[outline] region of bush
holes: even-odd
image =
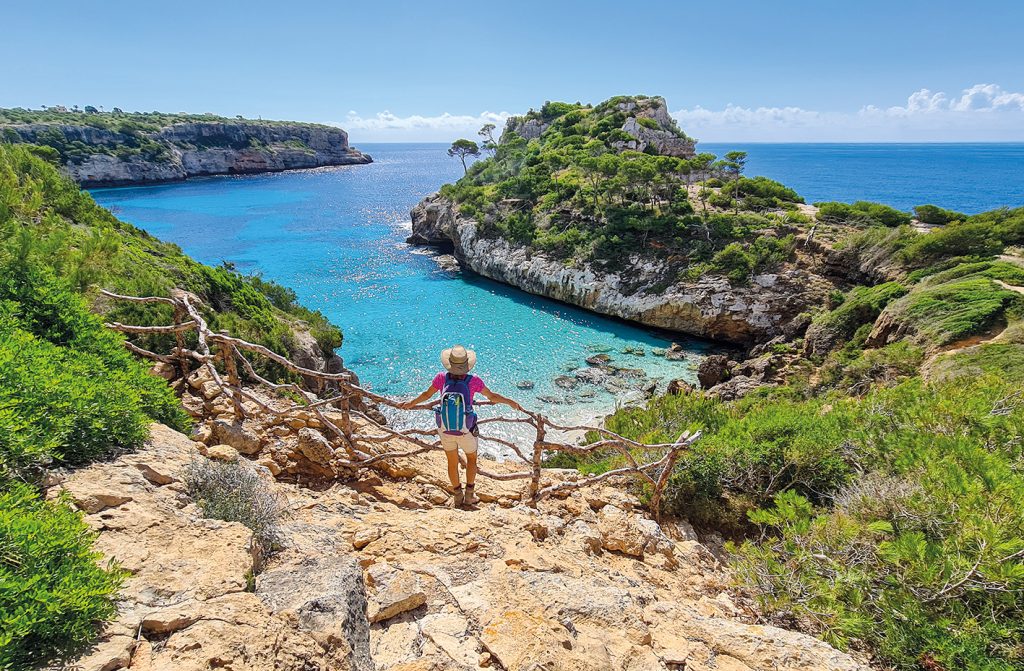
[[[127,574],[111,563],[105,569],[98,564],[100,557],[93,549],[94,534],[65,501],[45,502],[25,484],[11,483],[0,491],[0,638],[0,669],[29,669],[40,668],[79,651],[95,636],[97,625],[117,614],[114,598]]]
[[[924,282],[907,295],[889,305],[883,313],[883,318],[896,327],[900,333],[923,346],[938,347],[958,341],[973,335],[986,333],[993,327],[1007,320],[1008,313],[1019,312],[1024,306],[1024,298],[1014,291],[1003,288],[985,276],[969,276],[947,282]]]
[[[874,322],[886,305],[907,293],[908,289],[898,282],[888,282],[871,287],[863,286],[855,287],[838,301],[838,306],[830,311],[822,312],[815,316],[807,335],[810,353],[823,355],[845,341],[849,341],[861,326]]]
[[[990,257],[1000,252],[1003,247],[1003,242],[996,237],[994,229],[988,224],[983,222],[956,222],[922,235],[901,250],[900,255],[907,263],[917,266],[925,265],[951,257]]]
[[[262,552],[270,552],[280,541],[279,521],[281,513],[281,503],[253,468],[241,462],[217,462],[202,457],[190,463],[183,475],[183,480],[191,497],[209,518],[242,523],[252,531],[254,540]]]
[[[907,213],[882,204],[863,201],[858,201],[852,204],[831,201],[814,203],[818,210],[818,220],[834,223],[866,226],[877,225],[892,227],[897,227],[911,223],[911,216]]]
[[[961,221],[967,218],[967,215],[937,207],[933,205],[922,205],[914,207],[915,218],[922,223],[934,225],[944,225],[959,220]]]
[[[103,327],[99,319],[87,310],[82,300],[64,288],[42,268],[14,265],[5,272],[0,267],[0,427],[11,430],[0,432],[0,480],[16,476],[29,477],[41,467],[52,462],[76,466],[116,452],[138,448],[144,439],[148,422],[155,420],[186,431],[191,422],[164,380],[148,374],[145,365],[135,360],[123,347],[121,338]]]
[[[751,520],[765,528],[765,539],[732,547],[734,571],[741,584],[753,585],[764,612],[791,622],[796,619],[839,647],[866,643],[881,659],[899,669],[937,668],[979,670],[1019,668],[1024,655],[1024,539],[1024,479],[1016,466],[1022,454],[1018,437],[1024,429],[1024,406],[1010,402],[1016,386],[992,377],[927,387],[917,380],[875,393],[859,405],[852,436],[862,447],[869,476],[837,492],[835,508],[816,508],[796,491],[778,493],[773,506],[751,513]]]

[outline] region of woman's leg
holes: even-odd
[[[457,490],[461,488],[459,466],[458,449],[446,450],[445,453],[447,460],[447,466],[448,474],[453,490]],[[475,476],[475,468],[474,473]]]

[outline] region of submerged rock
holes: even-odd
[[[521,390],[529,390],[535,388],[535,383],[530,380],[522,380],[516,383],[516,387]]]

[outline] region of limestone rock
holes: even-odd
[[[220,420],[215,420],[212,427],[213,439],[220,443],[229,445],[242,454],[251,455],[257,454],[261,450],[262,442],[257,433],[245,423],[231,422]]]
[[[223,444],[217,444],[207,447],[206,456],[212,460],[227,462],[237,462],[240,456],[237,450],[229,445]]]
[[[371,623],[383,621],[419,607],[426,603],[426,594],[419,578],[416,574],[408,571],[398,571],[389,576],[378,585],[369,602],[368,616]]]
[[[624,511],[611,505],[602,508],[598,515],[598,530],[601,536],[603,547],[608,550],[621,552],[628,555],[642,558],[647,553],[656,552],[668,557],[673,556],[674,546],[655,522]]]
[[[410,243],[432,245],[453,253],[463,268],[523,290],[604,314],[661,328],[747,346],[776,337],[803,314],[824,303],[836,284],[813,268],[790,264],[773,273],[754,276],[748,286],[735,286],[725,277],[709,274],[692,281],[677,281],[665,287],[665,277],[678,277],[677,261],[636,253],[624,260],[629,271],[616,272],[593,264],[564,265],[563,261],[504,238],[481,235],[479,222],[460,216],[454,204],[437,194],[426,198],[411,211],[412,232]]]
[[[211,120],[176,123],[156,131],[144,131],[146,139],[160,144],[164,150],[160,158],[151,159],[143,155],[115,156],[104,153],[89,154],[82,162],[69,162],[64,167],[74,179],[84,186],[109,186],[179,180],[194,176],[266,172],[327,166],[370,163],[370,157],[349,146],[347,133],[339,128],[309,124],[269,124],[252,121]],[[3,129],[17,141],[41,144],[40,135],[59,131],[68,141],[97,146],[130,145],[138,140],[116,130],[69,124],[32,123],[5,125]]]
[[[318,642],[346,648],[345,654],[355,671],[373,671],[374,667],[369,648],[369,624],[366,613],[367,602],[361,567],[350,557],[328,556],[306,559],[269,570],[257,577],[256,594],[271,611],[277,613],[285,611],[296,615],[301,630],[309,632]]]
[[[709,389],[723,380],[726,376],[728,372],[727,365],[728,357],[720,354],[706,356],[702,361],[698,369],[698,379],[702,388]]]

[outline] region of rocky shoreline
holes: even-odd
[[[433,246],[452,254],[463,268],[532,293],[607,315],[666,330],[745,347],[765,342],[782,335],[791,337],[807,325],[806,314],[813,306],[824,304],[835,284],[829,279],[798,265],[789,265],[776,272],[755,275],[747,286],[735,286],[725,277],[707,276],[694,281],[677,280],[678,269],[666,261],[634,255],[622,270],[605,269],[592,264],[570,265],[505,239],[482,236],[478,222],[460,215],[454,203],[436,193],[424,199],[411,211],[412,233],[407,240],[408,244]]]
[[[52,146],[83,145],[92,150],[83,160],[62,160],[68,174],[83,187],[139,185],[177,181],[199,176],[260,173],[370,163],[372,158],[349,145],[347,132],[339,128],[309,124],[211,121],[177,123],[153,132],[139,134],[143,140],[158,148],[157,154],[143,152],[127,153],[118,149],[139,145],[140,138],[113,130],[83,125],[45,123],[11,124],[0,127],[3,135],[12,141]]]

